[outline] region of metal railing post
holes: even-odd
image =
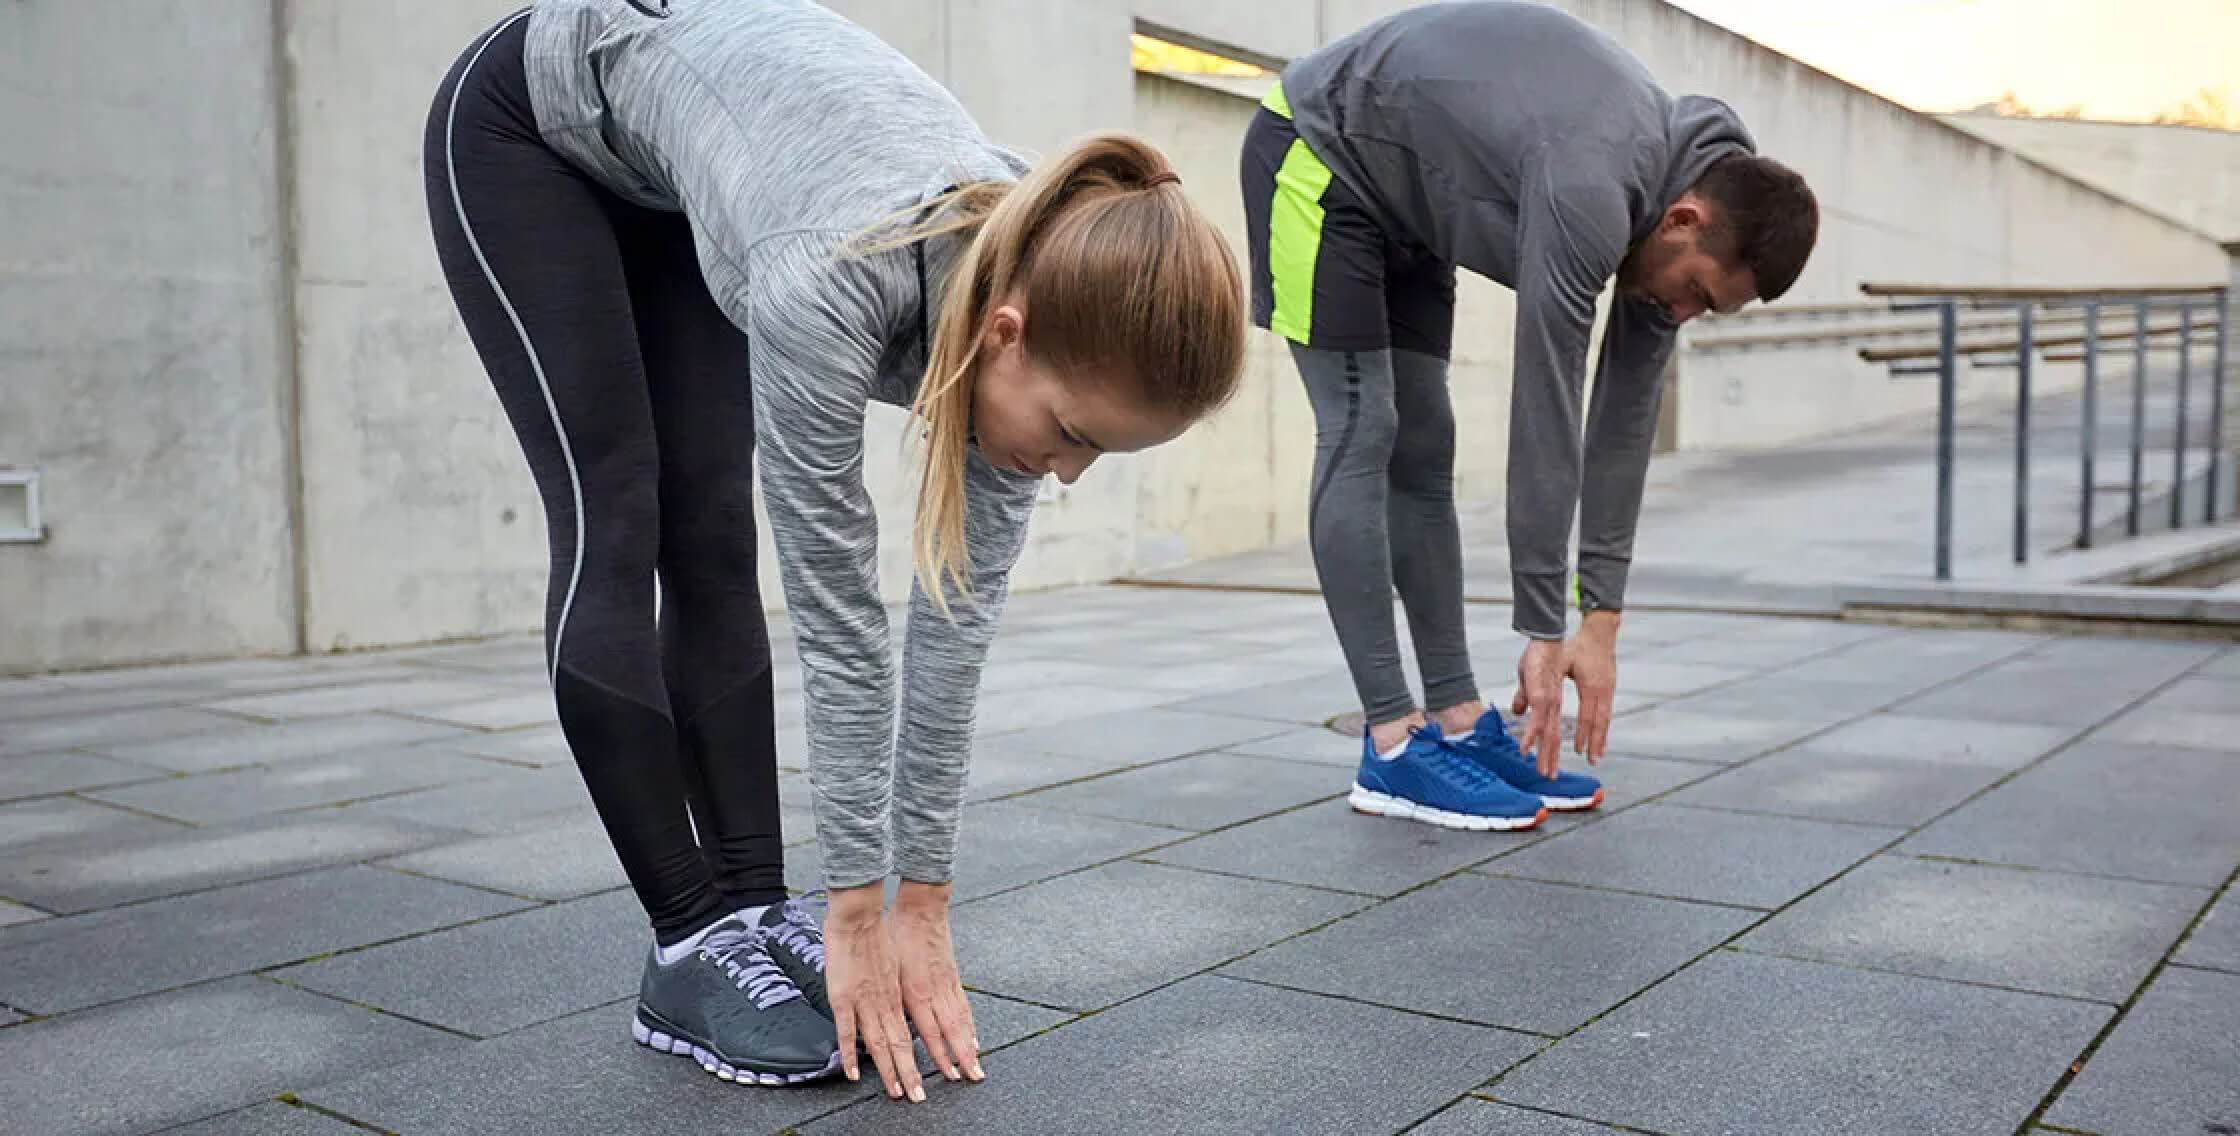
[[[1952,549],[1957,341],[1957,301],[1947,298],[1939,304],[1939,392],[1937,456],[1935,559],[1935,578],[1940,581],[1950,580],[1952,575]]]
[[[2136,306],[2135,368],[2132,395],[2130,442],[2130,472],[2126,526],[2127,535],[2135,537],[2140,533],[2141,491],[2143,464],[2146,384],[2148,379],[2148,342],[2150,303],[2142,299]]]
[[[2229,327],[2232,316],[2232,291],[2229,287],[2217,297],[2215,311],[2217,321],[2212,360],[2210,427],[2209,487],[2204,521],[2212,523],[2216,521],[2222,489],[2222,462],[2226,445],[2223,420],[2225,387],[2227,382]]]
[[[2017,368],[2017,417],[2015,447],[2014,538],[2013,555],[2015,564],[2025,564],[2028,559],[2029,460],[2032,364],[2034,351],[2034,304],[2028,300],[2017,304],[2018,333]]]
[[[2193,304],[2187,303],[2180,306],[2175,430],[2173,468],[2173,484],[2171,490],[2171,529],[2184,527],[2183,505],[2186,476],[2185,462],[2187,447],[2187,410],[2190,371]]]
[[[2091,548],[2092,543],[2095,484],[2096,419],[2098,406],[2097,373],[2099,303],[2095,300],[2085,303],[2084,322],[2082,413],[2080,522],[2078,548]]]

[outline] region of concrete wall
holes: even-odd
[[[17,0],[0,11],[0,338],[0,463],[39,470],[50,533],[44,544],[0,544],[0,670],[289,649],[294,641],[283,244],[275,177],[279,138],[270,6],[263,0]]]
[[[435,273],[418,159],[425,107],[458,51],[514,3],[484,0],[430,7],[407,0],[130,0],[104,5],[16,0],[0,44],[0,290],[0,461],[42,469],[53,536],[43,545],[0,545],[0,671],[432,640],[537,627],[545,583],[542,515],[519,455]],[[1647,0],[1570,0],[1574,10],[1614,32],[1674,86],[1733,100],[1767,144],[1814,176],[1831,206],[1827,241],[1797,299],[1849,300],[1860,278],[2077,281],[2214,278],[2223,261],[2196,235]],[[1037,152],[1094,128],[1133,125],[1170,151],[1192,192],[1243,248],[1234,151],[1251,99],[1127,69],[1127,35],[1136,17],[1271,57],[1291,56],[1395,6],[1365,0],[834,0],[951,86],[998,139]],[[1313,425],[1279,342],[1256,335],[1244,394],[1215,421],[1159,452],[1107,462],[1043,507],[1016,584],[1024,589],[1094,579],[1287,539],[1301,532]],[[1763,443],[1925,405],[1926,393],[1828,357],[1684,363],[1677,418],[1681,445]],[[1465,278],[1454,363],[1465,495],[1498,494],[1505,449],[1511,307],[1505,290]],[[880,569],[890,598],[908,587],[909,481],[899,412],[874,411],[868,473],[886,520]]]
[[[2018,118],[1978,114],[1946,115],[1944,121],[2227,240],[2240,239],[2240,132],[2188,126]]]

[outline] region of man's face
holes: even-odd
[[[1711,205],[1689,193],[1667,209],[1654,232],[1632,250],[1620,268],[1618,282],[1623,293],[1653,303],[1675,327],[1710,310],[1730,315],[1756,297],[1755,281],[1748,269],[1730,264],[1712,252],[1721,242],[1711,225]]]

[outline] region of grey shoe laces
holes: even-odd
[[[762,948],[762,936],[755,931],[724,928],[709,932],[698,949],[702,956],[724,967],[736,985],[747,992],[758,1008],[766,1010],[790,1000],[802,997],[801,992]]]

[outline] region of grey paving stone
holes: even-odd
[[[71,751],[55,751],[42,754],[0,758],[0,800],[10,800],[118,785],[171,776],[169,771]]]
[[[1042,808],[1200,831],[1233,824],[1348,791],[1348,775],[1323,766],[1211,752],[1029,794],[1014,800]]]
[[[2120,637],[2060,637],[2049,640],[2026,657],[2031,664],[2051,668],[2064,668],[2083,673],[2144,675],[2162,681],[2212,661],[2221,650],[2213,644]]]
[[[1620,666],[1620,688],[1639,693],[1680,696],[1693,694],[1725,684],[1747,679],[1758,672],[1753,668],[1684,661],[1660,661],[1652,657],[1641,660],[1622,660]]]
[[[0,860],[0,893],[60,912],[74,913],[400,853],[458,837],[456,833],[379,818],[349,816],[321,811],[194,829],[167,825],[154,835],[15,852]]]
[[[988,1080],[975,1086],[937,1086],[926,1104],[904,1107],[876,1099],[804,1128],[808,1136],[850,1133],[1218,1133],[1389,1132],[1403,1127],[1533,1049],[1532,1039],[1479,1027],[1418,1018],[1376,1007],[1212,977],[1201,977],[1032,1039],[987,1060]]]
[[[164,1130],[161,1136],[363,1136],[366,1130],[310,1109],[291,1105],[278,1101],[269,1101],[248,1109],[219,1116],[178,1128]]]
[[[950,918],[961,971],[973,988],[1047,1005],[1082,1010],[1099,1008],[1292,935],[1363,906],[1363,900],[1338,894],[1123,861],[955,907]]]
[[[2113,1012],[2109,1006],[1734,952],[1719,952],[1691,966],[1505,1076],[1490,1091],[1503,1101],[1672,1134],[1879,1136],[1889,1133],[2007,1134],[2016,1129]]]
[[[2240,798],[2240,763],[2223,753],[2160,747],[2125,747],[2090,741],[2066,750],[1924,829],[1902,847],[1911,853],[2170,883],[2216,886],[2240,863],[2240,830],[2231,823],[2230,801]]]
[[[1145,860],[1288,883],[1389,896],[1479,862],[1540,835],[1536,833],[1470,833],[1353,813],[1343,800],[1335,800],[1256,821],[1145,854]]]
[[[983,1053],[1008,1046],[1058,1025],[1076,1019],[1074,1015],[1010,999],[968,990],[966,996],[973,1018],[974,1031]]]
[[[0,928],[40,920],[50,917],[48,913],[23,904],[0,900]]]
[[[492,695],[460,702],[411,709],[403,712],[418,719],[488,731],[508,730],[557,722],[557,713],[553,695],[548,689]]]
[[[0,1113],[15,1133],[130,1136],[243,1108],[288,1089],[349,1073],[382,1067],[422,1054],[455,1055],[461,1041],[427,1028],[253,978],[240,978],[150,997],[0,1031]],[[206,1126],[229,1135],[258,1129]]]
[[[223,699],[205,704],[207,708],[257,718],[279,720],[373,711],[403,711],[464,702],[519,692],[484,678],[444,674],[402,679],[384,677],[371,681],[344,681],[331,685],[278,693]]]
[[[1718,665],[1751,671],[1788,666],[1840,648],[1845,643],[1770,637],[1758,633],[1725,631],[1688,639],[1675,644],[1655,648],[1644,656],[1640,665],[1651,663]]]
[[[1827,752],[1811,745],[1761,758],[1692,785],[1670,797],[1671,803],[1821,819],[1905,826],[1921,825],[2007,774],[2005,770],[1969,764],[1945,764]]]
[[[2210,894],[2204,889],[2079,877],[2046,872],[1882,856],[1866,863],[1753,930],[1738,944],[1745,949],[2116,1003],[2126,1000],[2177,939]]]
[[[2231,1133],[2240,1129],[2240,999],[2240,975],[2173,967],[2159,975],[2044,1117],[2047,1123],[2109,1136]]]
[[[1044,809],[1008,802],[969,805],[961,815],[953,881],[953,903],[978,898],[1173,841],[1185,835],[1173,829]],[[822,888],[821,859],[814,844],[786,852],[787,881],[799,891]]]
[[[1408,1136],[1606,1136],[1619,1131],[1605,1126],[1512,1106],[1474,1097],[1467,1097],[1408,1132]]]
[[[517,913],[334,956],[271,973],[276,979],[475,1036],[487,1038],[635,995],[651,940],[646,917],[633,892],[623,890]]]
[[[2152,688],[2128,675],[2047,673],[2042,668],[2024,669],[2008,665],[1932,690],[1904,702],[1896,709],[1903,714],[1940,718],[2083,727],[2090,726],[2125,709]]]
[[[1176,703],[1174,709],[1269,720],[1294,725],[1319,726],[1338,715],[1360,711],[1362,703],[1347,671],[1340,666],[1317,674]]]
[[[1926,690],[2043,645],[2043,636],[1987,631],[1945,632],[1910,630],[1848,647],[1784,668],[1784,677],[1804,681],[1852,682],[1911,689],[1907,693]]]
[[[976,717],[983,733],[990,734],[1029,730],[1050,733],[1076,729],[1080,722],[1148,708],[1174,698],[1173,692],[1082,684],[1061,684],[991,694],[979,700]],[[788,704],[781,701],[780,716],[783,722]]]
[[[1593,810],[1561,812],[1551,811],[1536,831],[1550,835],[1598,821],[1675,789],[1720,773],[1722,765],[1682,760],[1652,758],[1608,753],[1599,765],[1590,765],[1567,750],[1564,755],[1563,768],[1590,774],[1602,780],[1605,792],[1604,804]]]
[[[2216,714],[2240,714],[2240,682],[2233,679],[2195,676],[2182,678],[2156,692],[2142,703],[2142,708],[2154,708],[2195,713]]]
[[[2195,927],[2173,960],[2181,964],[2240,973],[2240,889],[2229,889]]]
[[[1737,762],[1789,745],[1840,719],[1840,714],[1821,721],[1792,718],[1760,718],[1694,713],[1661,706],[1614,720],[1608,741],[1611,752],[1704,761]],[[1811,708],[1797,707],[1794,714],[1812,713]]]
[[[2240,679],[2240,648],[2229,649],[2198,667],[2196,673],[2203,676],[2210,676],[2227,679]]]
[[[1793,679],[1778,671],[1665,702],[1664,707],[1675,713],[1699,716],[1781,719],[1804,718],[1830,724],[1877,710],[1905,698],[1914,689],[1909,685]],[[1620,682],[1622,687],[1629,681],[1630,673],[1621,663]]]
[[[522,904],[500,896],[357,865],[234,886],[126,907],[0,929],[0,1001],[37,1013],[54,1014],[303,959],[516,909]]]
[[[573,756],[558,726],[538,727],[487,734],[468,734],[439,745],[472,755],[528,766],[574,765]]]
[[[413,873],[537,899],[565,901],[627,884],[607,834],[596,817],[565,816],[548,824],[532,820],[529,827],[508,835],[488,837],[434,848],[385,861],[387,865]]]
[[[1410,1010],[1547,1034],[1564,1034],[1747,927],[1756,916],[1741,910],[1523,881],[1462,875],[1234,962],[1220,972]],[[1392,951],[1404,943],[1406,965],[1395,965]]]
[[[1133,765],[1126,758],[1096,757],[1047,753],[1029,743],[1026,735],[1005,735],[976,739],[966,787],[967,801],[986,801],[1107,773]]]
[[[1835,824],[1784,817],[1713,811],[1652,802],[1500,858],[1479,869],[1494,874],[1611,888],[1700,901],[1766,908],[1780,906],[1862,859],[1903,832],[1897,829]]]
[[[360,713],[274,724],[250,723],[183,737],[171,737],[99,747],[105,754],[131,762],[190,773],[331,756],[339,752],[383,745],[401,745],[441,738],[469,736],[454,728],[377,713]]]
[[[1952,764],[1969,764],[2001,769],[2015,769],[2053,750],[2078,732],[2075,728],[1944,718],[1929,718],[1887,713],[1874,715],[1840,727],[1813,740],[1812,748],[1872,757]]]
[[[25,1016],[12,1010],[0,1009],[0,1028],[11,1026],[26,1020]]]
[[[176,707],[151,708],[64,714],[12,722],[0,737],[0,755],[17,755],[69,748],[87,748],[102,750],[112,745],[157,738],[168,738],[239,726],[242,719],[199,709]]]
[[[1235,743],[1224,747],[1224,751],[1252,756],[1337,766],[1352,770],[1362,758],[1362,740],[1356,735],[1343,735],[1324,727],[1300,727],[1266,738]]]
[[[197,775],[89,792],[86,797],[200,825],[387,795],[429,786],[471,781],[499,773],[497,767],[462,756],[380,745],[323,758],[287,762],[279,765]]]
[[[2096,740],[2138,745],[2166,746],[2240,753],[2240,704],[2230,712],[2217,714],[2150,708],[2134,710],[2116,719],[2095,735]]]
[[[347,806],[339,811],[345,815],[379,817],[488,835],[512,833],[540,818],[572,813],[589,813],[593,804],[580,773],[572,763],[536,769],[491,768],[476,774],[474,780],[425,788]]]
[[[75,797],[34,798],[0,806],[0,850],[6,850],[11,858],[35,847],[46,845],[83,844],[99,840],[128,840],[156,834],[181,831],[182,825]]]
[[[1075,757],[1111,760],[1121,764],[1134,765],[1211,750],[1284,732],[1281,727],[1251,718],[1164,708],[1150,708],[1077,718],[1060,729],[1039,730],[1025,736],[1004,739],[1019,748]]]
[[[301,1099],[382,1131],[402,1133],[485,1133],[497,1117],[513,1131],[549,1136],[674,1136],[680,1132],[763,1133],[798,1125],[875,1092],[868,1082],[853,1084],[838,1079],[779,1091],[728,1084],[706,1074],[691,1061],[653,1052],[630,1041],[631,1002],[624,1001],[367,1075],[300,1090]]]

